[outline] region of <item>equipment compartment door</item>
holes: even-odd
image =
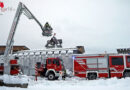
[[[86,63],[86,59],[81,59],[79,60],[74,60],[74,75],[80,77],[86,77],[86,67],[87,69]]]

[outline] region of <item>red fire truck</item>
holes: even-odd
[[[42,62],[37,62],[36,67],[37,65],[37,70],[36,68],[37,72],[38,77],[39,76],[43,76],[48,78],[48,80],[54,80],[59,78],[60,75],[62,78],[65,78],[65,67],[64,67],[62,59],[58,58],[48,58],[45,60],[45,62],[40,63]]]
[[[63,60],[57,57],[58,58],[54,58],[50,57],[52,58],[46,58],[45,60],[41,60],[44,62],[36,62],[36,68],[35,69],[37,73],[36,72],[36,76],[43,76],[48,78],[48,80],[55,80],[59,78],[61,76],[63,78],[65,78],[66,73],[65,72],[65,68],[63,64]],[[11,59],[9,64],[10,66],[10,75],[18,75],[20,72],[20,64],[18,62],[19,59],[17,58],[15,59]],[[4,65],[2,64],[0,64],[0,74],[2,75],[4,72]]]
[[[9,65],[10,65],[9,69],[10,67],[10,75],[18,75],[20,70],[20,65],[19,67],[18,60],[16,59],[11,59]],[[0,75],[3,75],[4,73],[4,63],[0,63]]]
[[[75,77],[76,76],[86,78],[90,80],[92,80],[98,78],[106,78],[115,77],[119,78],[124,77],[130,77],[130,55],[122,54],[116,54],[118,55],[114,54],[112,55],[108,54],[110,55],[90,55],[82,56],[84,55],[78,56],[74,56],[73,61],[74,65],[73,69]]]

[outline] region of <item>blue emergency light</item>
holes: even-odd
[[[76,57],[74,56],[72,56],[72,58],[74,61]]]

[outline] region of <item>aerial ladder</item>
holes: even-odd
[[[4,59],[3,57],[4,63],[4,74],[9,74],[10,72],[9,62],[10,58],[9,58],[11,51],[13,47],[14,39],[14,37],[16,30],[20,17],[22,13],[26,16],[29,18],[27,19],[31,19],[35,20],[40,27],[42,31],[42,35],[44,36],[48,36],[46,37],[52,36],[52,29],[53,31],[52,27],[48,24],[48,21],[43,28],[42,24],[37,20],[37,19],[30,11],[24,4],[20,2],[17,9],[14,19],[12,25],[8,38],[6,45],[5,51],[4,54]]]

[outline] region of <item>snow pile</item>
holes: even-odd
[[[7,75],[2,75],[4,76],[0,76],[0,80],[3,80],[4,83],[9,84],[23,84],[28,83],[28,77],[25,75],[19,75],[15,76]]]
[[[129,86],[130,80],[130,78],[126,78],[124,79],[125,78],[119,79],[115,78],[107,79],[91,80],[87,80],[82,78],[74,77],[70,78],[66,78],[66,80],[59,80],[53,81],[49,81],[45,78],[42,78],[38,77],[38,81],[34,81],[35,79],[35,77],[28,77],[30,78],[29,80],[29,84],[28,88],[25,89],[28,90],[60,90],[58,89],[65,90],[82,90],[80,89],[85,90],[130,90],[130,84]],[[22,88],[16,88],[4,87],[0,87],[0,90],[26,90]]]

